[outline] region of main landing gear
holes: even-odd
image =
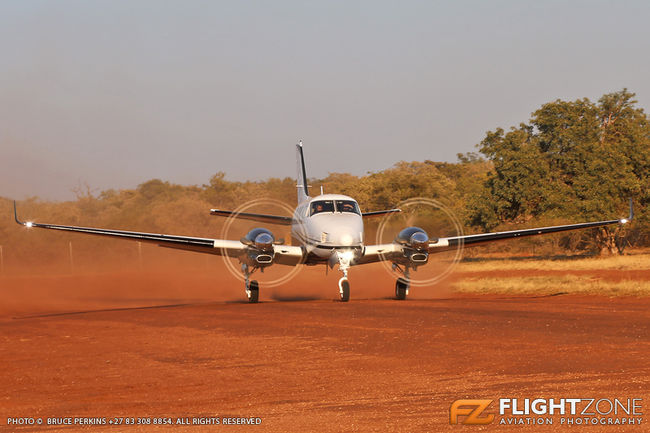
[[[246,288],[246,292],[248,299],[249,303],[257,303],[259,299],[259,285],[257,280],[252,280],[247,284]]]
[[[242,266],[242,271],[244,272],[245,280],[245,288],[247,297],[249,303],[258,303],[259,299],[259,284],[257,280],[250,280],[250,275],[256,270],[254,267],[253,271],[249,271],[249,267],[244,263]]]
[[[397,300],[405,300],[408,293],[409,288],[410,284],[409,280],[400,277],[400,278],[397,279],[395,286],[395,296]]]
[[[410,270],[407,265],[403,271],[398,265],[394,263],[393,266],[393,270],[398,270],[403,273],[403,277],[398,278],[395,285],[395,298],[398,300],[405,300],[409,292],[410,284]]]

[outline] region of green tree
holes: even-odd
[[[594,103],[585,98],[570,102],[558,100],[545,104],[531,116],[530,122],[506,132],[500,128],[493,132],[488,132],[478,148],[494,165],[481,191],[470,203],[469,218],[471,224],[490,229],[504,223],[520,223],[532,219],[577,219],[588,220],[610,218],[620,215],[626,205],[628,197],[634,197],[640,209],[648,204],[650,185],[647,172],[650,167],[650,123],[642,109],[635,106],[634,94],[624,90],[607,94]],[[598,251],[621,252],[624,245],[620,243],[621,228],[617,226],[597,229],[591,237]]]

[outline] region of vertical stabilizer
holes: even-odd
[[[298,203],[302,202],[309,198],[309,194],[307,180],[304,158],[303,151],[302,139],[296,146],[297,168],[297,195]]]

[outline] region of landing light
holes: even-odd
[[[30,229],[33,225],[33,223],[31,222],[26,222],[25,225],[26,227],[30,227]]]
[[[342,252],[341,251],[340,255],[343,259],[347,261],[351,261],[354,257],[354,252],[351,250],[347,250]]]
[[[624,218],[620,220],[621,225],[622,224],[626,224],[628,221],[628,219],[626,218]]]

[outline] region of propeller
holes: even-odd
[[[264,214],[293,217],[294,208],[279,200],[268,198],[262,198],[249,201],[237,207],[225,221],[223,225],[220,237],[224,239],[239,239],[255,252],[259,250],[260,256],[263,260],[257,260],[262,265],[270,262],[273,251],[272,245],[282,244],[285,239],[290,239],[291,226],[275,224],[271,222],[261,222],[238,218],[239,214]],[[254,279],[265,287],[275,287],[285,284],[296,276],[303,266],[294,266],[274,265],[269,267],[263,266],[255,273]],[[239,264],[234,259],[239,259],[236,255],[226,253],[222,257],[227,269],[233,276],[241,281],[246,281]]]
[[[401,253],[382,257],[381,264],[394,277],[408,277],[411,286],[424,287],[431,287],[443,280],[452,273],[457,264],[462,258],[463,248],[462,244],[450,250],[439,252],[428,248],[428,244],[435,245],[439,237],[463,236],[462,226],[458,217],[451,207],[437,200],[423,197],[415,197],[402,202],[396,207],[403,209],[401,213],[385,215],[377,226],[376,237],[376,244],[397,243],[400,247]]]

